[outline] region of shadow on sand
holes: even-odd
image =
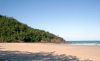
[[[88,59],[82,60],[81,60],[75,56],[67,55],[69,56],[63,55],[65,54],[59,55],[54,55],[54,52],[43,52],[35,53],[27,52],[13,51],[0,51],[0,61],[93,61]]]

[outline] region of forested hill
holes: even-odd
[[[35,29],[30,27],[25,24],[22,23],[11,17],[7,17],[7,16],[0,15],[0,42],[65,42],[65,40],[64,39],[53,34],[45,31],[43,30]]]

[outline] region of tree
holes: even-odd
[[[0,42],[13,42],[17,40],[24,42],[39,42],[44,41],[45,42],[49,42],[53,39],[57,37],[57,36],[51,33],[47,32],[43,30],[36,29],[32,28],[27,25],[22,23],[11,17],[7,17],[7,16],[0,15]],[[59,40],[63,38],[59,37]]]

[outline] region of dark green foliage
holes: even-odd
[[[25,24],[19,22],[15,19],[11,17],[8,17],[0,15],[0,42],[42,42],[40,41],[45,42],[49,42],[53,39],[58,37],[57,36],[51,33],[47,32],[46,32],[43,30],[35,29],[30,27]]]

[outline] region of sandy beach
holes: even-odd
[[[72,45],[62,44],[46,43],[0,43],[0,61],[100,61],[100,46],[95,46],[97,45],[93,46],[94,45],[88,46],[88,45],[86,46],[82,45],[84,46],[80,45]]]

